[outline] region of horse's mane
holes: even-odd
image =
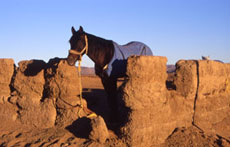
[[[89,42],[89,47],[91,50],[93,56],[99,60],[104,60],[103,62],[104,64],[108,64],[112,58],[114,53],[114,49],[113,42],[112,40],[108,40],[91,34],[87,33],[86,34],[87,36],[90,43]],[[100,65],[103,66],[105,65]]]

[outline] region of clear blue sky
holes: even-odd
[[[66,58],[70,47],[68,41],[71,36],[71,25],[78,29],[81,24],[85,31],[100,37],[113,40],[120,44],[124,44],[130,41],[141,41],[148,45],[156,56],[166,56],[168,59],[168,64],[174,64],[180,59],[199,59],[203,55],[226,62],[230,62],[230,0],[113,0],[26,0],[0,0],[0,58],[13,58],[16,63],[21,60],[40,59],[47,61],[51,58],[56,57]],[[83,66],[93,66],[93,62],[88,58],[84,56],[83,61]]]

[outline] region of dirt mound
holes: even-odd
[[[191,126],[193,127],[185,128],[176,128],[171,135],[167,138],[165,142],[162,146],[188,146],[197,147],[210,146],[217,147],[222,146],[226,147],[230,145],[229,144],[226,140],[219,136],[214,135],[212,136],[206,134],[201,130],[198,129],[198,128]]]

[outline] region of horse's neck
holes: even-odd
[[[106,40],[102,38],[100,38],[90,34],[87,34],[88,40],[88,54],[87,54],[92,61],[98,66],[103,68],[105,65],[109,63],[112,58],[114,53],[114,49],[113,42],[110,40]]]

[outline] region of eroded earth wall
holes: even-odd
[[[194,123],[206,132],[213,133],[217,134],[225,138],[230,139],[230,64],[224,64],[219,62],[211,61],[198,61],[198,72],[199,82],[196,101],[195,106]]]
[[[10,85],[12,78],[12,77],[14,73],[14,68],[15,68],[13,59],[0,59],[0,69],[1,67],[0,72],[0,104],[7,100],[10,95],[11,91],[10,90]]]
[[[127,82],[123,85],[121,92],[121,98],[127,111],[127,119],[125,123],[121,128],[121,132],[126,141],[129,146],[148,146],[161,144],[173,131],[176,127],[188,127],[193,125],[208,133],[213,133],[228,139],[230,139],[230,88],[230,71],[229,73],[230,64],[224,64],[216,61],[184,60],[178,61],[176,65],[176,75],[174,79],[175,89],[169,91],[166,87],[166,65],[167,59],[164,57],[150,57],[146,56],[136,57],[136,56],[128,59],[127,72],[128,78]]]
[[[19,122],[27,126],[31,126],[39,128],[47,128],[51,127],[55,125],[62,126],[70,124],[77,119],[79,115],[78,111],[79,109],[78,105],[80,104],[79,95],[79,80],[76,67],[70,67],[64,59],[55,58],[46,63],[40,60],[27,60],[19,62],[19,67],[15,67],[13,59],[0,59],[0,106],[0,120],[10,120]],[[83,116],[86,114],[80,114]]]
[[[195,98],[194,107],[193,124],[197,126],[207,133],[213,133],[229,139],[230,137],[230,82],[229,84],[230,76],[230,64],[226,64],[214,61],[208,60],[200,60],[196,61],[192,60],[182,60],[176,63],[177,69],[176,71],[177,75],[175,81],[177,89],[175,90],[187,99]]]
[[[230,65],[209,60],[205,61],[197,60],[181,60],[176,63],[176,74],[174,78],[174,88],[169,90],[166,86],[166,81],[167,77],[166,68],[167,58],[154,56],[133,56],[128,59],[127,72],[127,81],[121,86],[119,96],[122,103],[120,110],[124,110],[120,116],[122,116],[123,124],[120,128],[121,137],[128,146],[147,146],[158,145],[164,142],[172,133],[176,128],[183,127],[195,126],[207,133],[216,134],[230,141]],[[40,60],[20,61],[19,67],[15,67],[13,59],[0,59],[0,120],[20,122],[22,124],[39,128],[47,128],[55,126],[65,127],[78,119],[79,113],[79,107],[76,107],[80,104],[79,97],[79,79],[76,67],[70,67],[64,59],[55,58],[46,63]],[[81,116],[85,116],[84,112]]]

